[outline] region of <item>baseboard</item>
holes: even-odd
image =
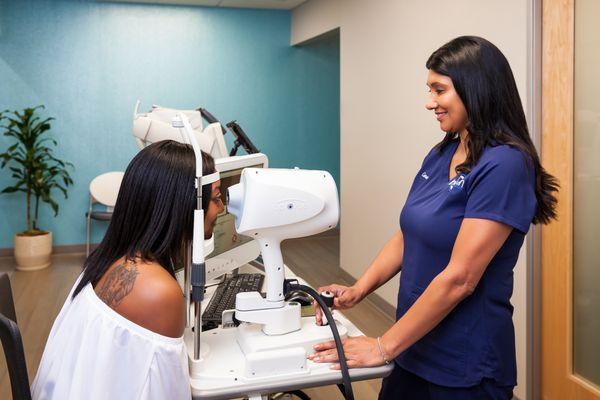
[[[86,244],[76,244],[74,245],[61,245],[53,246],[52,250],[52,254],[68,254],[81,253],[85,253],[86,249]],[[12,257],[14,253],[13,248],[0,248],[0,257]],[[98,244],[94,244],[90,248],[92,251]]]
[[[389,303],[376,293],[372,293],[365,299],[369,301],[393,322],[395,321],[396,310],[394,306]],[[346,271],[340,267],[339,271],[342,280],[344,280],[347,285],[353,285],[357,280],[350,274]]]
[[[64,254],[81,253],[85,253],[86,249],[86,244],[75,244],[73,245],[61,245],[53,246],[53,254]],[[339,237],[339,228],[338,227],[319,233],[311,237]],[[0,257],[12,257],[14,252],[12,247],[10,248],[0,248]],[[95,243],[90,245],[90,250],[93,250],[99,244]]]
[[[308,239],[318,237],[338,237],[339,239],[340,234],[339,227],[336,227],[329,230],[311,236],[299,238],[297,239]]]
[[[75,245],[66,245],[54,246],[53,249],[53,254],[62,254],[81,253],[85,253],[86,251],[86,245],[84,244],[77,244]],[[92,250],[98,245],[96,244],[92,244],[94,245],[90,245],[90,250]]]

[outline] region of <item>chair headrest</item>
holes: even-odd
[[[119,190],[124,174],[124,172],[116,171],[102,174],[94,178],[91,182],[89,188],[90,194],[96,201],[109,207],[114,207],[117,199]]]

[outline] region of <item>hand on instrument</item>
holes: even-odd
[[[377,339],[364,336],[352,337],[342,340],[344,351],[346,357],[348,368],[352,368],[371,367],[383,365],[385,361],[378,347]],[[320,363],[333,363],[330,368],[340,370],[339,358],[335,343],[332,339],[332,341],[321,343],[314,346],[316,352],[308,356],[308,359]]]
[[[362,292],[354,286],[350,287],[334,284],[321,287],[316,290],[320,293],[328,291],[334,294],[334,303],[333,308],[338,309],[347,309],[352,307],[362,300],[364,296]],[[313,300],[317,325],[323,325],[323,314],[321,309],[317,302]]]

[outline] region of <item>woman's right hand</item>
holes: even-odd
[[[352,307],[361,301],[366,296],[360,289],[355,286],[348,287],[346,286],[336,284],[332,284],[327,286],[319,287],[317,291],[321,293],[326,290],[334,294],[334,302],[333,309],[347,309]],[[319,305],[316,301],[313,301],[317,325],[323,325],[323,313]]]

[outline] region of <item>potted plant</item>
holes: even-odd
[[[69,167],[74,167],[71,163],[60,160],[53,156],[53,150],[50,145],[56,146],[58,142],[45,134],[51,129],[50,123],[54,118],[41,119],[36,111],[44,106],[38,106],[34,108],[27,108],[21,112],[16,111],[0,113],[0,121],[5,123],[0,126],[4,131],[4,136],[10,137],[15,140],[4,153],[0,153],[0,168],[8,167],[17,183],[3,189],[0,193],[7,193],[24,192],[26,196],[26,230],[14,235],[14,252],[18,270],[35,270],[44,268],[50,265],[50,257],[52,249],[52,232],[41,230],[38,226],[40,200],[50,205],[56,216],[60,206],[52,199],[52,193],[55,189],[61,191],[67,199],[67,188],[73,181],[68,171]]]

